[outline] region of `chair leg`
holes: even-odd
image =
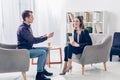
[[[120,54],[119,56],[119,62],[120,60]]]
[[[106,62],[103,62],[104,66],[104,70],[107,71],[106,64]]]
[[[84,64],[82,64],[82,75],[84,75]]]
[[[27,80],[26,77],[26,72],[22,72],[23,79],[26,80]]]
[[[110,61],[112,61],[112,55],[110,53]]]

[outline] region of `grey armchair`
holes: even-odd
[[[22,73],[24,80],[26,80],[26,71],[28,71],[29,67],[29,56],[28,52],[29,54],[28,50],[24,49],[16,49],[16,45],[12,45],[4,44],[0,43],[0,73],[15,72],[22,72]]]
[[[81,56],[80,54],[76,55],[74,53],[73,57],[73,61],[74,61],[81,64],[82,66],[82,75],[84,75],[84,67],[86,64],[90,64],[103,62],[105,71],[106,71],[106,63],[108,60],[110,52],[110,50],[112,42],[112,36],[102,35],[91,35],[92,41],[93,41],[93,45],[91,46],[87,46],[85,47],[83,52]]]

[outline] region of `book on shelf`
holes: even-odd
[[[84,12],[84,22],[89,22],[90,20],[90,13],[88,12]]]
[[[66,15],[66,19],[67,23],[71,23],[74,17],[73,13],[72,12],[68,12]]]
[[[101,24],[100,23],[96,23],[95,25],[94,23],[95,29],[95,33],[103,33],[103,29]]]
[[[102,13],[99,11],[95,11],[93,14],[93,21],[96,22],[100,22],[101,21],[101,17]]]

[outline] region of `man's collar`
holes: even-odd
[[[30,25],[29,25],[24,22],[23,23],[24,25],[30,27]]]

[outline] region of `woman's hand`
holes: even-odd
[[[72,46],[79,47],[79,44],[75,42],[72,42],[71,44]]]

